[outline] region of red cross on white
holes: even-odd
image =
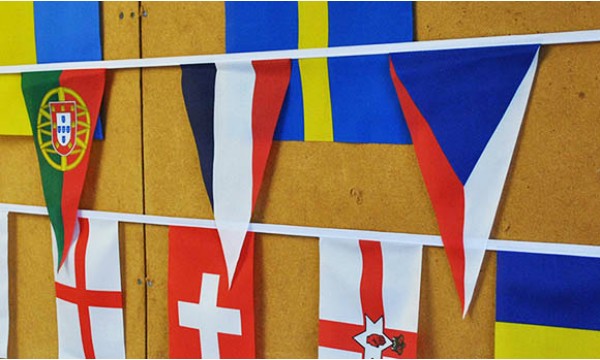
[[[125,358],[124,345],[122,307],[123,307],[120,277],[118,226],[117,222],[98,220],[78,219],[78,236],[56,278],[55,285],[56,290],[59,345],[59,357],[98,358]]]
[[[396,244],[384,244],[373,241],[338,239],[321,239],[321,297],[319,331],[319,358],[380,358],[384,357],[401,358],[415,358],[417,334],[421,265],[421,247]]]

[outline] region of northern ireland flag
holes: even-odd
[[[58,333],[59,358],[125,358],[124,328],[119,249],[119,237],[118,222],[103,220],[79,218],[75,230],[76,237],[62,267],[55,275]],[[56,242],[53,242],[54,261],[58,264]]]
[[[96,126],[104,91],[105,79],[105,69],[87,70],[53,71],[29,73],[22,74],[22,88],[28,113],[38,160],[46,204],[56,239],[58,250],[57,268],[62,266],[70,249],[74,235],[80,198],[83,191],[92,144],[92,139]]]
[[[227,281],[227,269],[220,239],[216,230],[184,227],[170,227],[169,232],[168,306],[169,312],[169,346],[171,358],[255,358],[253,272],[254,234],[248,232],[234,283],[230,288]]]
[[[410,131],[421,171],[432,202],[465,317],[472,298],[488,240],[490,235],[531,89],[538,61],[539,45],[512,46],[428,51],[391,54],[390,70],[400,103]]]
[[[219,235],[222,241],[227,271],[224,275],[231,287],[254,205],[258,196],[275,129],[289,82],[291,69],[289,60],[234,62],[182,66],[182,88],[189,120],[194,134],[199,155],[203,179],[212,205]]]
[[[320,238],[320,287],[319,358],[416,358],[422,255],[422,246],[385,242],[349,239]]]

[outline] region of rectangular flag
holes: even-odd
[[[22,2],[0,2],[0,65],[15,65],[43,63],[102,60],[102,52],[100,26],[100,4],[96,1],[77,2],[26,1]],[[11,74],[9,75],[0,75],[0,102],[2,106],[0,113],[0,135],[31,135],[25,101],[21,92],[21,74]],[[95,139],[103,139],[102,128],[98,126],[95,133]]]
[[[495,339],[495,358],[600,358],[600,259],[594,258],[559,255],[548,255],[506,252],[498,252],[497,261],[496,314]]]
[[[506,178],[532,86],[537,66],[539,45],[512,46],[425,51],[391,54],[389,64],[392,80],[413,141],[417,158],[436,216],[439,229],[465,317],[472,298]]]
[[[4,211],[0,211],[0,358],[7,358],[9,327],[9,295],[8,252],[8,212]]]
[[[388,75],[388,64],[386,55],[327,58],[293,60],[290,86],[275,135],[275,140],[318,141],[331,141],[357,143],[377,143],[410,144],[411,140],[393,91],[393,84]],[[245,2],[227,1],[225,5],[226,19],[226,49],[228,53],[256,51],[331,47],[413,41],[412,2],[364,1],[336,2],[300,2],[253,1]]]
[[[365,240],[320,238],[320,296],[319,327],[319,358],[416,358],[422,258],[422,246]]]
[[[258,196],[270,150],[275,129],[290,78],[290,59],[267,61],[229,62],[182,66],[182,90],[189,120],[195,139],[205,186],[213,208],[216,224],[222,243],[227,269],[227,282],[231,285],[255,202]]]
[[[46,204],[51,222],[55,232],[58,249],[58,267],[62,265],[73,239],[78,207],[85,180],[92,143],[92,138],[96,125],[104,92],[105,78],[105,69],[79,70],[38,72],[22,74],[22,86],[37,154]]]
[[[248,232],[236,276],[231,286],[227,281],[227,268],[218,232],[213,229],[207,229],[184,227],[169,227],[168,303],[169,315],[169,358],[255,358],[254,303],[254,268],[253,264],[254,248],[254,234]]]
[[[117,221],[79,218],[76,229],[74,242],[61,269],[55,275],[58,332],[59,358],[125,358],[125,347],[119,247],[119,229]],[[54,262],[57,266],[59,260],[56,242],[53,241]]]

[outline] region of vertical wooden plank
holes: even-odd
[[[105,133],[106,138],[92,154],[90,162],[98,165],[90,168],[81,207],[90,209],[136,213],[144,213],[143,198],[142,120],[141,105],[141,69],[136,69],[109,71],[104,104]],[[124,296],[124,311],[126,354],[127,358],[146,358],[146,337],[145,238],[143,225],[121,223],[120,228],[120,241],[122,284]],[[140,15],[138,2],[102,2],[104,60],[135,58],[140,58]]]
[[[212,218],[212,212],[203,184],[193,136],[189,125],[181,91],[181,73],[178,67],[143,70],[144,165],[146,213],[201,218]],[[142,6],[148,15],[142,19],[142,57],[167,56],[224,52],[224,3],[162,2],[143,2]],[[147,240],[146,254],[147,275],[153,286],[148,286],[147,303],[148,324],[147,328],[148,344],[147,356],[151,358],[168,358],[167,275],[168,245],[168,231],[167,227],[147,226],[146,236]]]

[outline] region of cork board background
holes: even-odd
[[[597,61],[600,49],[600,44],[543,46],[539,66],[515,156],[492,233],[493,238],[599,245],[600,171],[600,85]],[[104,116],[108,140],[94,143],[81,208],[186,217],[209,218],[213,217],[202,180],[193,138],[188,124],[180,86],[179,68],[110,71]],[[274,142],[253,222],[434,234],[439,233],[412,146],[362,144]],[[313,358],[317,356],[318,310],[318,239],[257,235],[255,256],[257,356],[263,358]],[[128,3],[103,3],[104,59],[224,53],[224,3],[152,2]],[[424,255],[419,332],[419,358],[454,358],[493,357],[496,254],[487,253],[471,311],[464,321],[442,248],[425,248]],[[57,357],[57,342],[49,223],[46,217],[15,215],[10,216],[10,282],[11,319],[9,357]],[[422,40],[594,29],[600,24],[600,3],[484,2],[453,3],[417,2],[414,6],[416,40]],[[124,294],[127,357],[168,358],[167,279],[167,227],[121,224],[122,275]],[[31,137],[0,137],[0,202],[43,205],[42,191]]]

